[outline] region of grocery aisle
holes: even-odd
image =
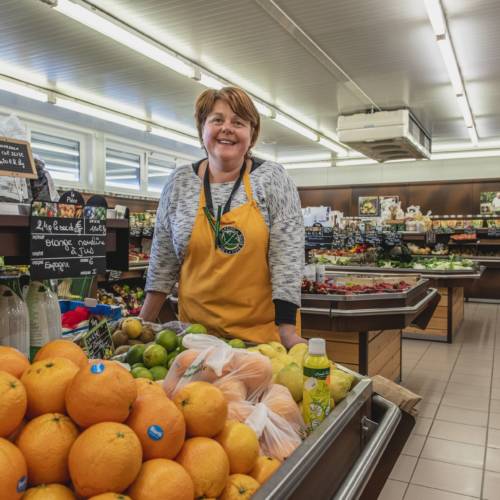
[[[467,303],[465,313],[465,321],[452,345],[412,340],[403,340],[403,385],[424,396],[415,427],[378,500],[462,500],[471,498],[500,499],[500,305]]]

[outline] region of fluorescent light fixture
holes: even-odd
[[[274,118],[275,121],[288,128],[296,132],[313,141],[318,141],[318,135],[308,128],[302,125],[296,121],[278,112],[277,112]]]
[[[139,187],[136,183],[136,185],[110,181],[106,180],[106,186],[111,186],[123,189],[132,190],[138,194]]]
[[[113,180],[117,179],[122,180],[133,179],[137,179],[137,176],[135,175],[113,175],[107,174],[106,177],[107,181],[109,179]]]
[[[254,156],[261,159],[271,161],[276,161],[276,159],[275,155],[270,154],[260,151],[254,150],[253,153]]]
[[[108,19],[102,15],[73,2],[68,0],[58,0],[53,9],[77,21],[131,49],[187,77],[193,78],[195,74],[194,67],[186,63],[175,55],[155,44],[135,34],[131,31]]]
[[[462,79],[453,48],[450,41],[449,37],[445,35],[442,37],[437,39],[437,43],[439,48],[447,70],[449,78],[456,95],[464,94],[464,91]]]
[[[309,162],[295,163],[283,164],[283,167],[288,170],[295,169],[321,168],[331,167],[333,162],[329,161],[320,161],[318,162]]]
[[[472,127],[468,127],[468,133],[472,143],[476,148],[478,145],[478,137],[477,132],[475,126],[470,126]]]
[[[442,8],[439,0],[425,0],[425,5],[429,19],[431,23],[434,32],[436,36],[446,33],[446,22]]]
[[[368,159],[360,159],[346,160],[336,161],[336,166],[352,166],[363,165],[374,164],[379,163],[375,160],[371,159],[367,158]]]
[[[339,155],[343,156],[347,154],[347,150],[336,143],[330,140],[320,136],[319,140],[319,144],[335,152]]]
[[[495,150],[490,150],[468,151],[448,153],[440,153],[432,154],[430,159],[434,160],[457,159],[496,157],[500,157],[500,148]]]
[[[148,165],[148,171],[151,172],[155,172],[167,174],[171,173],[174,169],[175,168],[161,167],[160,167],[152,165]]]
[[[174,170],[169,170],[168,172],[160,173],[148,173],[148,178],[157,178],[169,176],[172,172]]]
[[[44,102],[48,102],[48,97],[47,93],[39,90],[34,89],[28,86],[23,84],[17,83],[13,81],[1,78],[0,81],[0,90],[1,90],[39,101]]]
[[[56,97],[55,104],[60,107],[80,113],[95,117],[103,120],[127,127],[143,131],[147,130],[146,124],[137,120],[132,119],[119,114],[75,101],[58,97]]]
[[[199,139],[181,133],[175,132],[170,130],[157,127],[151,127],[151,134],[167,138],[171,140],[179,142],[199,148],[200,148],[200,143]]]
[[[218,90],[226,86],[227,84],[221,81],[214,77],[203,72],[201,72],[199,82],[200,83],[206,87],[211,88]]]
[[[465,95],[461,94],[456,96],[460,109],[466,125],[466,127],[473,127],[474,123],[471,111]]]
[[[268,106],[262,103],[255,100],[253,100],[253,102],[256,108],[259,113],[260,114],[266,117],[272,117],[274,113],[272,109]]]

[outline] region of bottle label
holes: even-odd
[[[326,380],[330,377],[330,367],[326,368],[312,368],[304,367],[303,369],[303,373],[305,377],[312,377],[317,379]]]

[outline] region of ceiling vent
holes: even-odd
[[[380,162],[409,159],[426,159],[430,157],[431,145],[431,140],[429,135],[412,115],[408,109],[368,113],[362,113],[345,116],[339,116],[338,121],[337,133],[339,141],[360,152],[366,156]]]

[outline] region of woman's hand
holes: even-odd
[[[281,324],[278,326],[280,335],[281,342],[288,350],[295,345],[301,343],[307,343],[307,341],[296,334],[296,329],[295,325],[289,324]]]

